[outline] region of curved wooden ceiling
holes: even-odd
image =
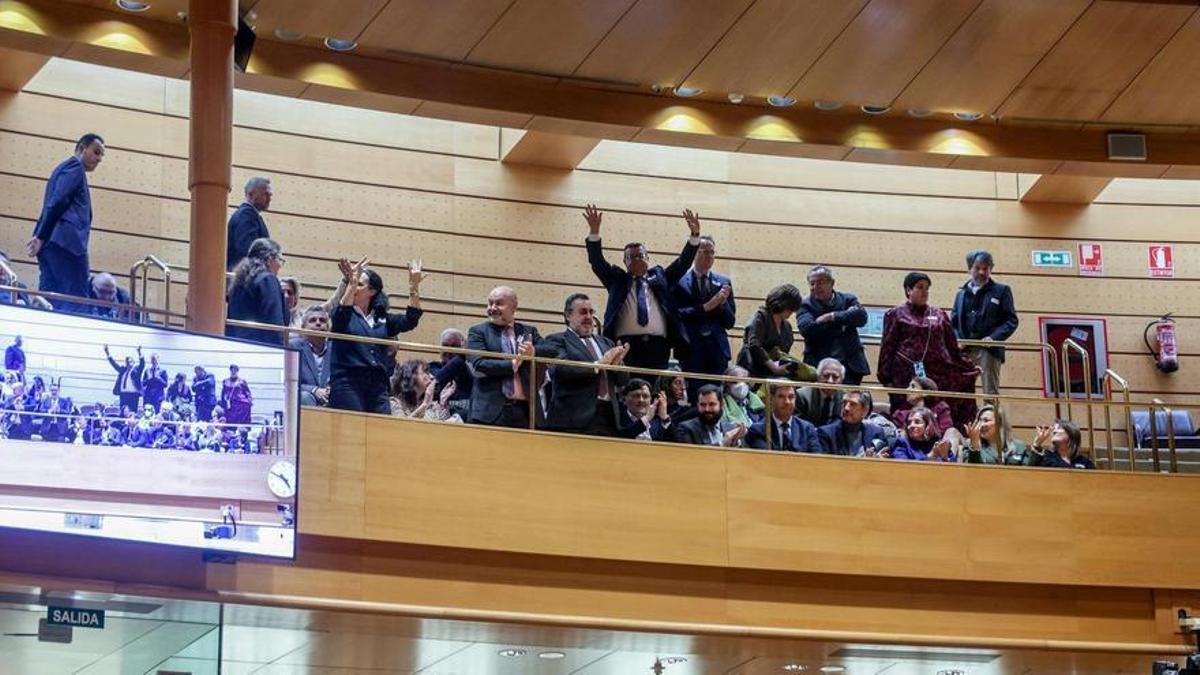
[[[787,95],[807,104],[819,99],[840,102],[848,109],[864,105],[892,106],[900,115],[911,108],[944,112],[967,111],[1026,121],[1200,126],[1200,16],[1196,2],[1153,2],[1126,0],[441,0],[241,0],[261,39],[274,40],[276,28],[306,33],[313,42],[325,36],[358,40],[361,54],[401,60],[419,58],[639,89],[683,85],[703,90],[702,98],[721,100],[736,92],[757,103],[769,95]],[[187,8],[187,0],[153,0],[147,16],[171,22]],[[74,0],[78,3],[114,9],[112,0]]]

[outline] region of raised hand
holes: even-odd
[[[978,449],[980,445],[981,433],[981,424],[978,422],[971,422],[966,425],[967,436],[969,437],[972,447]]]
[[[446,407],[452,396],[456,390],[456,383],[452,380],[443,388],[439,398],[439,401],[442,407]]]
[[[655,401],[654,414],[662,420],[665,420],[669,418],[668,409],[668,401],[665,392],[660,391]]]
[[[722,286],[718,292],[703,305],[703,311],[710,312],[724,305],[728,300],[732,292],[730,286],[727,284]]]
[[[350,275],[348,283],[353,284],[357,283],[358,280],[369,264],[369,258],[365,256],[352,265],[350,271]]]
[[[409,286],[411,290],[417,290],[421,282],[428,277],[428,273],[423,272],[423,262],[417,258],[409,262]]]
[[[726,447],[732,447],[736,446],[746,433],[748,428],[743,424],[739,423],[738,425],[724,434],[723,441],[723,445]]]
[[[1035,436],[1032,445],[1035,450],[1044,451],[1046,448],[1051,435],[1051,427],[1036,426]]]
[[[602,218],[602,212],[593,204],[589,204],[585,206],[583,215],[589,227],[589,231],[591,235],[599,235]]]
[[[351,276],[353,269],[353,264],[347,258],[341,258],[338,262],[338,267],[344,281],[348,283],[351,281]]]
[[[436,380],[431,379],[424,392],[423,399],[426,404],[431,403],[434,397],[436,385]]]
[[[700,221],[698,214],[686,208],[683,212],[683,216],[689,227],[690,232],[693,237],[698,236],[701,230]]]

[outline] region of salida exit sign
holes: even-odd
[[[1035,267],[1045,267],[1068,268],[1072,267],[1072,259],[1071,252],[1066,250],[1036,250],[1032,252],[1032,265]]]
[[[53,625],[104,629],[105,612],[101,610],[49,606],[47,614],[47,623]]]

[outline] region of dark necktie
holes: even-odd
[[[637,322],[639,326],[647,326],[649,321],[649,308],[647,296],[646,281],[644,277],[640,277],[635,280],[637,308]]]
[[[700,289],[700,298],[705,301],[709,300],[710,285],[709,276],[706,274],[699,277]]]
[[[791,450],[792,446],[790,436],[790,420],[784,422],[779,425],[780,440],[779,445],[779,449],[784,450]]]

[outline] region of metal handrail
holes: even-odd
[[[6,285],[0,285],[0,292],[9,291],[14,291],[20,294],[56,300],[66,300],[72,303],[112,308],[124,312],[151,313],[169,318],[187,319],[187,315],[170,312],[166,310],[137,306],[126,303],[120,303],[48,291],[29,289]]]
[[[1089,452],[1094,452],[1095,435],[1092,402],[1092,396],[1091,361],[1086,349],[1070,338],[1066,338],[1062,344],[1062,354],[1061,369],[1063,385],[1067,392],[1066,404],[1067,418],[1072,420],[1071,403],[1071,397],[1073,393],[1070,386],[1069,372],[1070,360],[1070,351],[1079,354],[1082,363],[1084,376],[1084,395],[1086,402],[1089,434],[1088,439]]]
[[[1170,471],[1172,473],[1178,473],[1178,466],[1176,444],[1175,432],[1173,420],[1173,409],[1165,404],[1161,399],[1155,398],[1152,403],[1164,411],[1166,420],[1168,437],[1168,452]],[[1157,443],[1155,443],[1155,469],[1158,470]],[[1152,408],[1151,415],[1152,421],[1156,416]]]
[[[137,262],[131,267],[129,275],[130,281],[130,295],[132,304],[136,304],[137,298],[137,276],[140,271],[141,278],[141,292],[144,303],[148,298],[149,267],[153,266],[158,268],[163,274],[165,287],[164,296],[164,310],[169,314],[171,302],[171,279],[172,271],[170,266],[154,255],[148,254],[141,260]],[[142,314],[141,323],[146,323],[146,315]]]
[[[19,297],[19,291],[17,288],[17,283],[20,279],[14,269],[4,260],[0,260],[0,271],[4,272],[9,283],[14,288],[11,292],[11,304],[17,304]]]
[[[1128,455],[1129,469],[1132,472],[1136,470],[1135,436],[1132,421],[1132,411],[1130,405],[1130,388],[1127,380],[1111,369],[1106,369],[1102,382],[1104,387],[1106,400],[1112,400],[1112,389],[1114,381],[1121,387],[1123,395],[1125,420],[1125,428],[1127,436],[1126,442]],[[1115,451],[1112,434],[1111,413],[1111,408],[1107,406],[1104,409],[1109,468],[1114,468],[1115,462]]]

